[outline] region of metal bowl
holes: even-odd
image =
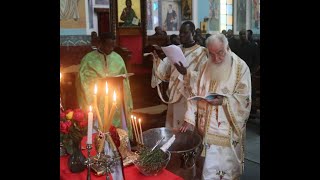
[[[159,145],[158,147],[160,147],[164,144],[175,134],[175,138],[176,138],[174,142],[168,150],[172,153],[183,153],[193,151],[201,145],[202,140],[199,134],[189,131],[182,133],[179,130],[171,129],[163,127],[164,128],[156,128],[150,129],[144,132],[143,131],[143,135],[144,145],[150,148],[151,148],[155,145],[157,141],[163,137],[165,137]]]
[[[143,165],[139,160],[134,160],[133,162],[136,167],[140,172],[146,176],[155,176],[161,173],[166,167],[170,159],[171,155],[172,154],[168,151],[164,154],[166,154],[166,158],[163,161],[155,163],[148,164],[148,166]]]
[[[164,128],[158,128],[150,129],[144,132],[143,133],[143,137],[145,146],[152,148],[160,138],[165,137],[165,139],[160,143],[159,148],[165,143],[175,134],[175,138],[176,138],[174,142],[168,150],[171,154],[171,157],[166,169],[182,177],[189,177],[184,180],[194,180],[196,175],[196,168],[195,163],[198,156],[200,155],[202,146],[202,139],[200,135],[195,132],[189,131],[182,133],[177,130],[172,129],[162,127]]]

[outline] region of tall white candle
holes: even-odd
[[[89,109],[88,118],[88,124],[87,139],[87,144],[92,144],[92,135],[93,121],[93,117],[92,108],[90,105]]]
[[[114,90],[113,95],[113,102],[109,115],[108,120],[105,127],[106,127],[104,130],[104,132],[110,131],[109,130],[112,124],[113,119],[116,109],[116,103],[117,105],[116,100],[116,94]]]
[[[138,142],[137,130],[136,130],[134,121],[134,117],[135,116],[131,115],[131,121],[132,127],[136,141]]]
[[[108,119],[109,109],[108,104],[109,106],[108,97],[108,84],[106,80],[106,91],[105,98],[105,102],[104,106],[105,104],[104,111],[104,129],[105,131],[108,121],[107,123]]]
[[[134,116],[134,125],[136,130],[137,136],[137,141],[140,145],[141,144],[140,137],[139,135],[137,123],[136,116]]]
[[[138,121],[139,123],[140,132],[141,142],[142,146],[144,144],[143,141],[143,137],[141,125],[141,121],[140,117]]]
[[[93,105],[98,121],[98,126],[101,131],[103,129],[103,125],[100,114],[97,103],[97,93],[98,89],[97,88],[97,84],[95,84],[94,89],[93,100],[93,104],[95,105]]]

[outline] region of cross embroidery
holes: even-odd
[[[222,180],[222,179],[226,173],[223,171],[219,171],[215,174],[217,175],[221,178],[219,179]]]

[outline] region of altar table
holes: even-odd
[[[127,180],[175,180],[182,180],[184,179],[180,177],[166,170],[165,170],[160,174],[156,176],[145,176],[140,173],[133,164],[129,166],[124,168],[124,172],[125,178]],[[72,173],[69,169],[67,164],[69,156],[62,156],[64,157],[60,157],[60,180],[86,180],[87,174],[87,170],[86,168],[83,172],[77,173]],[[94,171],[93,173],[91,169],[91,180],[104,180],[106,179],[106,175],[102,176],[98,176],[94,175]],[[86,137],[84,137],[82,141],[82,147],[86,147]],[[96,154],[95,148],[93,147],[90,154],[93,156]],[[83,154],[87,157],[87,150],[82,150]],[[93,135],[94,139],[95,135]]]

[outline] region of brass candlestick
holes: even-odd
[[[91,166],[93,163],[91,160],[90,152],[92,148],[92,145],[91,144],[87,144],[86,147],[88,154],[87,160],[85,161],[85,165],[86,165],[88,169],[87,172],[87,180],[91,180]]]

